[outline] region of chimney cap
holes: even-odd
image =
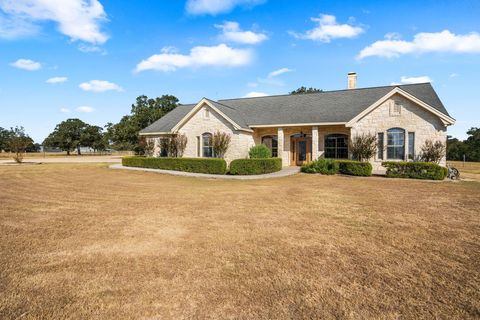
[[[354,75],[357,73],[355,72],[348,72],[348,75]]]

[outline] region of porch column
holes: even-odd
[[[278,146],[277,144],[277,149],[278,157],[281,157],[282,159],[282,166],[288,166],[288,156],[285,160],[284,149],[284,143],[285,145],[284,137],[284,133],[283,128],[278,128],[277,136]]]
[[[319,145],[318,147],[319,140],[318,131],[318,127],[314,126],[313,128],[312,126],[312,160],[314,161],[318,159],[319,155]]]

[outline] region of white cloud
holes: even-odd
[[[451,78],[454,78],[459,76],[459,74],[457,73],[452,73],[448,76]]]
[[[389,58],[398,57],[404,54],[418,54],[432,52],[467,53],[480,53],[480,34],[474,32],[463,35],[458,35],[454,34],[448,30],[434,33],[419,33],[415,35],[412,41],[408,41],[388,38],[384,40],[377,41],[361,50],[356,59],[362,59],[371,56],[385,57]]]
[[[290,33],[297,38],[302,39],[307,39],[329,43],[332,39],[341,38],[353,38],[364,32],[363,28],[358,26],[354,26],[350,24],[341,24],[337,23],[335,16],[331,15],[321,14],[319,18],[311,18],[312,22],[313,21],[319,24],[316,28],[306,31],[304,34]]]
[[[0,9],[0,38],[7,39],[14,39],[27,36],[38,33],[38,26],[33,25],[30,23],[19,19],[15,19],[4,14],[3,15]],[[1,7],[1,1],[0,4]]]
[[[75,109],[77,110],[75,111],[85,113],[90,113],[95,111],[95,109],[89,106],[81,106]]]
[[[283,68],[276,70],[269,73],[268,76],[270,78],[278,76],[285,73],[291,72],[294,70],[287,68]]]
[[[189,54],[187,55],[177,53],[171,48],[166,48],[162,49],[162,53],[153,55],[137,64],[135,71],[139,72],[147,70],[168,71],[174,71],[179,68],[191,67],[214,66],[240,66],[248,64],[253,60],[253,53],[248,49],[238,49],[232,48],[224,44],[219,44],[221,45],[206,47],[208,46],[198,46],[191,49]]]
[[[46,83],[54,84],[66,82],[69,79],[66,77],[53,77],[46,80]]]
[[[10,64],[12,66],[17,68],[26,70],[30,71],[34,71],[38,70],[42,67],[41,63],[28,59],[18,59],[18,60]]]
[[[256,33],[252,31],[242,31],[240,28],[239,23],[231,21],[227,21],[221,25],[215,25],[216,28],[222,29],[223,32],[220,39],[227,41],[245,44],[255,44],[259,43],[268,39],[267,35],[260,33]]]
[[[121,87],[114,83],[108,81],[100,80],[90,80],[92,81],[82,83],[78,86],[83,90],[85,91],[98,92],[103,92],[113,90],[120,92],[124,90]]]
[[[65,114],[66,114],[70,113],[70,109],[66,108],[61,108],[60,111],[61,112]]]
[[[214,15],[222,13],[226,13],[232,11],[236,6],[251,7],[255,6],[266,1],[264,0],[188,0],[186,4],[186,9],[189,14],[197,15],[206,14]]]
[[[102,55],[106,55],[107,53],[107,51],[105,49],[98,46],[92,45],[87,45],[83,43],[82,43],[80,44],[79,44],[78,48],[81,52],[88,53],[99,53]]]
[[[100,30],[100,24],[106,20],[106,14],[101,3],[97,0],[62,0],[60,4],[58,0],[0,0],[0,8],[7,17],[10,26],[22,26],[22,31],[19,35],[30,32],[31,34],[37,30],[36,22],[52,21],[57,23],[59,31],[73,40],[79,40],[92,43],[97,43],[101,44],[108,40],[108,36]],[[11,27],[7,27],[7,31],[11,29]],[[0,30],[5,29],[0,26]]]
[[[253,91],[248,93],[244,96],[244,98],[259,97],[268,96],[269,94],[262,92],[257,92]]]
[[[411,84],[420,83],[433,82],[433,81],[429,76],[425,76],[411,77],[402,76],[400,80],[400,83],[395,83],[397,82],[392,83],[392,85],[405,84]]]

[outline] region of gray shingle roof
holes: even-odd
[[[207,99],[210,103],[243,128],[258,125],[340,122],[348,122],[397,86],[393,86],[389,86],[332,91],[295,95],[284,95],[250,98],[228,99],[215,101]],[[449,117],[449,115],[430,83],[423,84],[397,85],[403,90],[411,94]],[[155,132],[165,132],[170,131],[195,105],[181,105],[147,128],[141,131],[142,133]]]
[[[195,104],[188,104],[186,105],[180,105],[176,108],[169,112],[164,116],[146,128],[140,131],[140,133],[151,133],[166,132],[170,132],[173,127],[185,116],[186,116],[189,111],[192,110]]]

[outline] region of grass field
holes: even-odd
[[[221,319],[319,319],[345,318],[350,319],[416,319],[420,318],[471,319],[480,317],[480,182],[433,182],[377,178],[356,178],[299,174],[291,177],[259,181],[221,181],[169,176],[150,173],[113,170],[98,164],[50,164],[0,168],[0,319],[160,319],[204,318]]]

